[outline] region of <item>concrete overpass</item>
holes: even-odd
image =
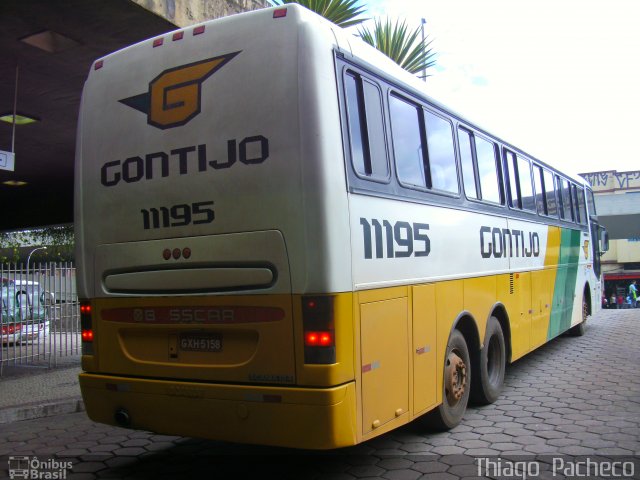
[[[11,152],[15,146],[15,170],[3,170],[3,158],[0,154],[0,231],[73,222],[73,183],[76,125],[82,87],[90,67],[95,59],[147,38],[209,19],[265,6],[265,0],[0,0],[0,117],[9,116],[7,121],[0,121],[0,151]],[[33,123],[15,126],[15,136],[12,120],[15,105],[18,114],[33,119]]]

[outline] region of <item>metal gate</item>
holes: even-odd
[[[79,362],[81,351],[81,336],[79,306],[76,292],[75,269],[71,263],[60,264],[48,263],[24,267],[15,265],[0,265],[0,377],[5,367],[10,366],[32,365],[53,367],[60,363]]]

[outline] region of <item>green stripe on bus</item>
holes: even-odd
[[[561,233],[560,252],[554,289],[552,308],[549,325],[547,338],[552,339],[569,328],[571,324],[575,290],[577,278],[581,236],[581,232],[577,230],[567,229],[563,228]]]

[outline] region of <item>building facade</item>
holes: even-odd
[[[640,285],[640,235],[627,238],[614,239],[610,241],[610,249],[602,258],[604,282],[604,288],[609,304],[613,295],[618,302],[622,297],[623,303],[626,299],[630,283],[635,279]],[[614,170],[579,174],[591,184],[595,195],[596,207],[600,213],[600,204],[613,199],[617,204],[621,200],[618,196],[624,195],[623,204],[629,206],[640,213],[640,171],[618,172]]]

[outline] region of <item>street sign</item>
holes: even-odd
[[[0,150],[0,170],[14,171],[15,167],[15,154],[12,152],[8,152]]]

